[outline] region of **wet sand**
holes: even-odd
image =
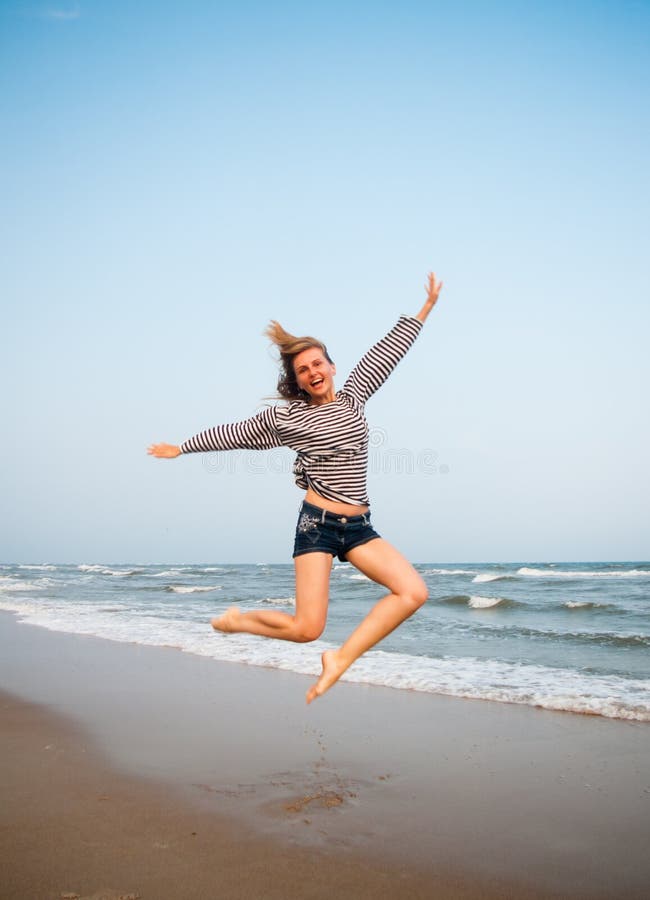
[[[650,879],[650,730],[647,725],[342,683],[307,708],[303,698],[310,679],[290,673],[216,662],[167,649],[114,643],[19,624],[7,613],[0,616],[1,770],[0,848],[2,898],[118,897],[131,894],[145,898],[267,898],[366,897],[458,898],[645,897]]]

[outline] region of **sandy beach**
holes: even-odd
[[[178,651],[69,635],[17,623],[11,614],[0,614],[0,708],[2,719],[1,897],[6,898],[114,897],[171,898],[282,898],[353,897],[472,898],[523,897],[642,898],[650,881],[650,733],[646,725],[482,701],[462,700],[345,683],[308,708],[303,699],[310,679],[292,673],[213,661]]]

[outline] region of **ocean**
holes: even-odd
[[[427,692],[638,721],[650,721],[650,563],[524,563],[420,564],[416,566],[430,588],[430,600],[419,612],[352,667],[343,679],[402,690]],[[328,626],[321,639],[311,644],[295,644],[246,635],[222,635],[211,630],[209,619],[236,603],[242,610],[268,608],[292,611],[294,600],[293,566],[268,564],[212,565],[58,564],[0,565],[0,609],[14,613],[21,622],[57,631],[94,636],[115,641],[168,647],[214,659],[317,675],[323,650],[339,645],[382,594],[382,590],[350,565],[335,562],[332,572]]]

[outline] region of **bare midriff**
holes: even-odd
[[[368,511],[369,507],[366,505],[357,505],[328,500],[317,494],[313,489],[309,488],[306,493],[305,497],[305,501],[333,513],[348,516],[362,515]]]

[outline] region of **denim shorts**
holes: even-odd
[[[354,516],[342,516],[325,510],[307,502],[303,502],[299,514],[296,531],[293,557],[312,552],[327,552],[345,562],[347,552],[380,536],[373,528],[370,522],[370,512]]]

